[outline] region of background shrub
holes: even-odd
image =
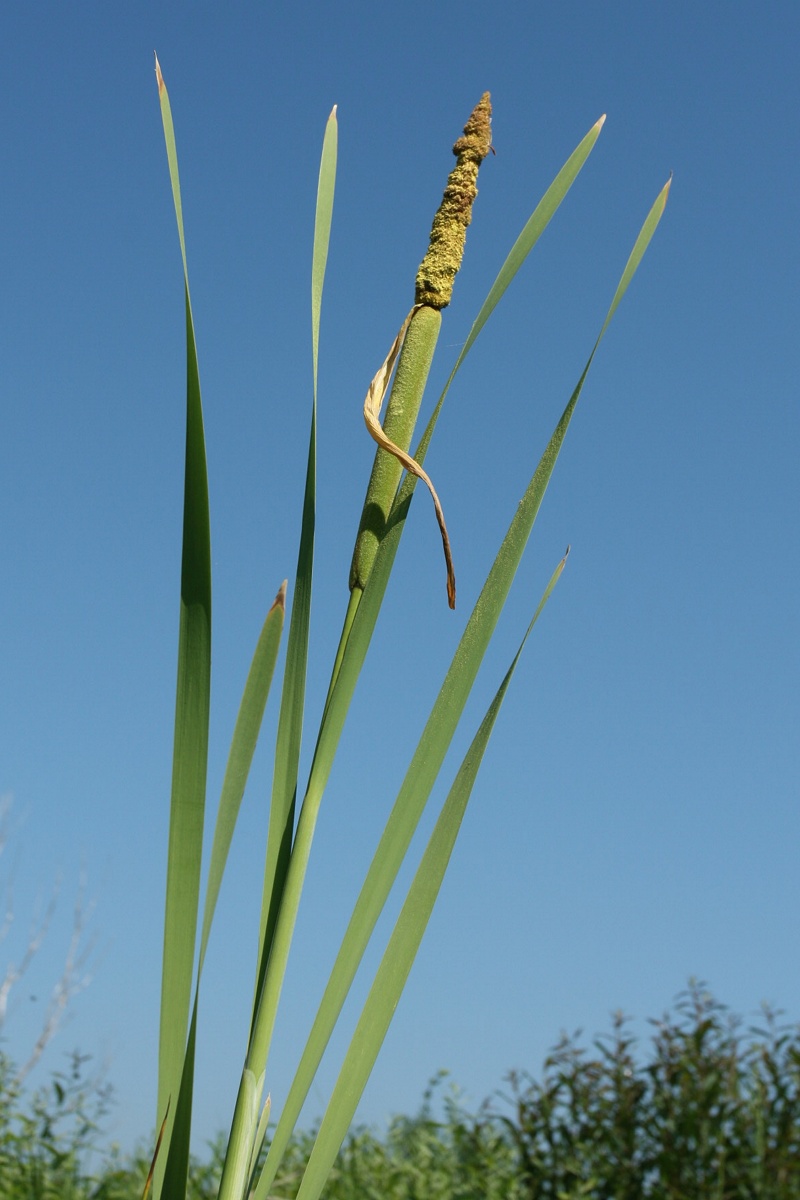
[[[700,1196],[714,1200],[787,1200],[800,1196],[800,1029],[779,1024],[777,1014],[765,1009],[763,1026],[741,1032],[741,1023],[700,984],[691,984],[670,1013],[657,1022],[649,1053],[642,1059],[624,1017],[616,1014],[611,1035],[597,1039],[590,1052],[575,1038],[563,1038],[546,1059],[541,1079],[516,1073],[511,1076],[513,1115],[501,1117],[517,1151],[523,1194],[531,1200],[585,1196],[597,1200],[681,1200]]]

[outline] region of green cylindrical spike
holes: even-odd
[[[403,343],[383,425],[387,437],[404,451],[408,450],[422,399],[441,324],[441,311],[423,306],[414,313]],[[350,574],[350,588],[364,587],[373,564],[403,469],[402,464],[389,451],[379,448],[376,453],[364,503]]]

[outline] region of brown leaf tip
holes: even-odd
[[[284,580],[276,596],[271,609],[278,608],[285,612],[286,604],[286,599],[288,580]]]
[[[159,96],[163,92],[165,85],[158,58],[154,51],[155,61],[155,70],[157,81]]]

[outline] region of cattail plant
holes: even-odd
[[[327,120],[321,156],[312,260],[312,396],[309,446],[296,574],[291,592],[281,583],[258,639],[238,714],[222,786],[208,870],[196,968],[210,696],[211,590],[208,489],[201,399],[173,123],[166,87],[157,61],[156,73],[183,267],[187,350],[187,420],[178,667],[159,1045],[158,1143],[150,1176],[157,1200],[182,1200],[186,1195],[199,989],[215,906],[278,655],[289,594],[291,611],[283,669],[250,1026],[219,1191],[220,1200],[266,1200],[348,991],[441,769],[516,572],[596,350],[662,216],[670,184],[663,188],[644,222],[585,367],[525,490],[464,630],[368,869],[288,1093],[274,1112],[277,1121],[264,1156],[271,1113],[267,1084],[271,1040],[317,817],[352,697],[372,636],[418,479],[430,490],[445,549],[448,603],[455,607],[455,574],[442,506],[423,464],[448,390],[463,361],[516,273],[563,200],[596,143],[604,118],[595,124],[567,160],[516,239],[478,313],[413,455],[410,445],[442,319],[461,260],[481,162],[491,150],[491,99],[484,93],[454,147],[456,158],[416,281],[415,302],[367,391],[363,417],[378,446],[350,567],[350,595],[308,777],[301,786],[299,765],[304,714],[315,530],[317,371],[321,302],[332,216],[337,150],[336,109]],[[558,564],[451,785],[370,989],[317,1134],[297,1195],[299,1200],[319,1198],[370,1074],[432,911],[480,764],[523,647],[563,569],[566,558]],[[390,390],[384,422],[379,414]]]

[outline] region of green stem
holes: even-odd
[[[387,438],[404,451],[408,451],[416,422],[441,325],[441,312],[424,305],[413,314],[401,350],[383,425]],[[350,572],[350,589],[365,587],[404,468],[399,460],[386,450],[378,448],[376,454],[366,494]]]

